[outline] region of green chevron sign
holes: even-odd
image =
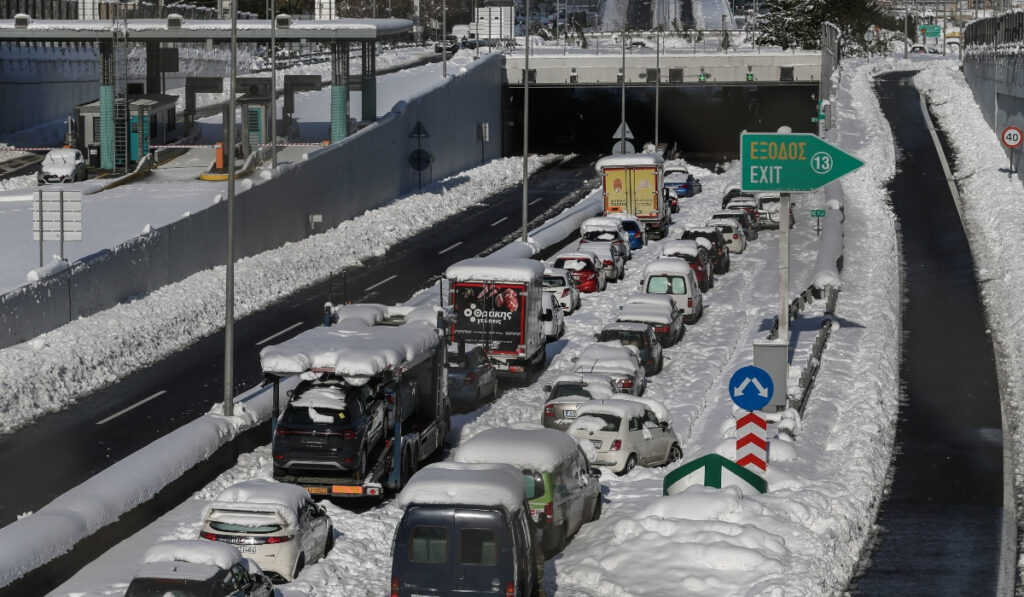
[[[763,191],[796,192],[814,190],[862,166],[862,161],[811,134],[805,133],[741,133],[741,186],[744,191]]]
[[[703,485],[708,487],[721,488],[728,485],[738,486],[744,494],[751,493],[765,493],[767,489],[767,483],[764,479],[740,465],[720,455],[713,453],[698,458],[683,465],[668,473],[663,481],[663,495],[671,495],[682,491],[690,485]]]

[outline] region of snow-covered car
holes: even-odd
[[[435,53],[440,53],[445,52],[452,54],[458,51],[460,47],[459,39],[454,35],[449,34],[445,36],[444,40],[435,41],[434,49]]]
[[[40,170],[37,174],[37,181],[40,185],[54,183],[67,183],[88,179],[87,166],[84,158],[80,150],[69,148],[52,149],[46,154],[40,166]]]
[[[757,207],[759,215],[759,221],[762,227],[767,228],[779,228],[781,221],[779,214],[781,207],[781,198],[779,194],[775,193],[758,193],[756,196]],[[792,206],[790,206],[789,214],[790,220],[790,228],[794,228],[796,223],[793,213]]]
[[[543,284],[543,291],[552,295],[566,314],[571,314],[581,306],[581,295],[574,278],[568,270],[546,266],[544,273]]]
[[[577,246],[577,250],[585,250],[593,253],[598,257],[598,261],[604,271],[607,280],[617,281],[622,279],[625,275],[625,256],[619,251],[615,250],[610,242],[585,242],[582,239]]]
[[[638,465],[645,466],[658,466],[679,460],[682,456],[682,451],[672,426],[667,408],[659,402],[651,399],[631,400],[614,399],[593,401],[581,405],[577,412],[577,417],[567,432],[582,442],[588,441],[592,444],[596,453],[593,464],[600,467],[607,467],[617,475],[625,475]]]
[[[727,186],[723,194],[723,197],[721,203],[721,208],[725,209],[730,200],[737,197],[742,197],[751,199],[755,198],[753,194],[742,190],[739,184],[734,183]]]
[[[333,525],[324,507],[314,503],[308,491],[300,486],[261,479],[253,479],[236,484],[221,491],[217,498],[203,507],[200,539],[234,544],[244,555],[260,565],[274,582],[289,582],[295,579],[302,569],[326,556],[334,547]]]
[[[703,296],[699,289],[694,272],[688,262],[682,259],[669,257],[662,257],[650,263],[645,267],[641,283],[641,291],[654,297],[668,295],[684,315],[684,322],[691,323],[697,321],[703,315]],[[641,301],[640,295],[635,295],[629,300],[636,301]],[[650,297],[643,300],[654,301]]]
[[[592,217],[583,221],[580,228],[581,239],[579,244],[594,242],[609,242],[612,246],[613,250],[621,254],[628,261],[631,257],[632,246],[628,238],[629,236],[625,230],[623,220],[617,218],[603,217]]]
[[[736,220],[740,225],[748,241],[756,240],[758,236],[756,225],[750,213],[741,208],[728,209],[711,214],[709,225],[718,220]],[[751,207],[751,209],[756,211],[756,207]],[[729,203],[731,205],[736,201],[734,200]]]
[[[573,278],[580,292],[589,293],[605,290],[607,283],[607,276],[600,258],[590,250],[560,253],[550,260],[550,267],[567,270]]]
[[[462,411],[470,411],[496,398],[497,376],[495,368],[488,358],[482,346],[469,344],[464,346],[464,351],[449,352],[448,359],[447,379],[448,395],[453,408]]]
[[[755,231],[765,227],[760,220],[760,212],[758,209],[758,203],[756,199],[744,197],[738,197],[729,201],[726,207],[726,211],[738,211],[745,212],[749,217]]]
[[[614,212],[605,215],[605,217],[617,219],[621,221],[623,229],[626,233],[628,242],[631,250],[636,250],[641,248],[646,245],[647,239],[646,229],[643,223],[633,215],[625,212]]]
[[[730,252],[736,254],[742,253],[745,249],[747,244],[747,240],[739,221],[733,218],[729,219],[717,219],[709,221],[707,225],[719,228],[722,234],[725,239]]]
[[[565,334],[564,315],[563,310],[550,293],[545,292],[542,294],[541,315],[546,339],[550,342],[559,338]]]
[[[684,313],[677,305],[673,297],[666,295],[639,294],[629,298],[625,304],[620,306],[616,321],[640,323],[652,326],[655,334],[662,346],[669,347],[679,342],[685,334]]]
[[[584,524],[600,517],[602,499],[599,470],[591,468],[589,461],[575,439],[555,429],[524,429],[490,428],[463,442],[456,451],[453,461],[463,463],[492,463],[507,464],[521,471],[526,483],[526,494],[532,518],[541,532],[541,544],[546,557],[552,557],[563,550],[569,538],[576,534]]]
[[[694,271],[700,291],[706,292],[714,286],[714,280],[709,250],[704,245],[710,248],[711,242],[704,238],[690,240],[674,240],[666,241],[662,247],[662,256],[685,259]]]
[[[678,197],[691,197],[695,194],[693,186],[694,177],[689,172],[685,166],[666,166],[664,170],[664,187],[672,190],[676,193]]]
[[[728,244],[720,229],[710,226],[684,229],[680,236],[680,240],[706,240],[711,245],[708,249],[714,274],[724,274],[728,272],[731,266],[731,256]]]
[[[918,44],[914,44],[910,49],[910,53],[919,54],[923,54],[927,53],[925,46]]]
[[[621,392],[638,396],[643,394],[646,388],[646,378],[643,367],[640,363],[637,349],[617,342],[591,344],[582,350],[580,354],[572,359],[574,373],[597,373],[607,375],[615,382],[617,389]]]
[[[235,546],[224,543],[213,543],[201,540],[172,540],[156,544],[148,549],[143,556],[142,564],[124,593],[125,597],[182,596],[227,597],[271,597],[274,592],[271,582],[252,560],[243,557]]]
[[[620,321],[605,325],[599,333],[594,336],[598,342],[620,341],[622,344],[636,347],[638,351],[638,356],[645,369],[646,375],[650,376],[659,373],[663,366],[663,353],[662,346],[654,330],[653,326],[647,323]]]
[[[618,387],[609,375],[564,373],[558,376],[552,383],[543,386],[543,390],[548,393],[545,402],[542,417],[542,423],[544,427],[562,430],[566,429],[571,422],[576,408],[583,400],[613,398],[619,391]]]

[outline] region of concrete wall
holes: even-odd
[[[322,214],[324,226],[333,226],[417,189],[417,172],[408,165],[409,153],[417,148],[417,141],[408,137],[419,120],[431,136],[421,140],[421,147],[435,155],[431,175],[434,181],[481,163],[481,147],[475,136],[476,122],[490,122],[491,140],[485,147],[487,160],[500,157],[501,65],[499,54],[476,62],[467,72],[438,85],[416,98],[401,102],[374,124],[338,144],[319,150],[277,177],[236,195],[236,254],[243,258],[308,236],[310,214]],[[17,344],[81,316],[91,314],[180,280],[196,272],[225,263],[226,204],[221,202],[151,233],[76,262],[68,271],[0,296],[0,348]]]
[[[73,105],[98,98],[98,51],[91,45],[20,45],[1,43],[0,51],[0,136],[8,134],[67,116]]]

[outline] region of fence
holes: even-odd
[[[133,4],[126,4],[112,1],[80,0],[87,16],[102,19],[125,18],[124,10],[127,5],[127,18],[165,18],[171,13],[179,14],[187,19],[204,20],[217,18],[217,11],[213,8],[181,3],[174,3],[161,6],[150,2],[140,2]],[[0,19],[13,19],[16,14],[26,14],[35,19],[58,20],[76,20],[80,18],[79,7],[79,0],[0,0]],[[256,19],[258,15],[246,12],[238,12],[238,19]]]
[[[819,121],[823,131],[832,129],[834,119],[832,105],[832,96],[834,83],[832,79],[833,73],[839,69],[841,58],[840,31],[837,26],[826,21],[822,26],[821,49],[821,72],[819,96],[819,119],[824,115],[824,119]]]

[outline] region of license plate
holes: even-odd
[[[241,553],[257,553],[257,547],[250,545],[239,545],[236,546]]]
[[[576,415],[576,411],[574,410],[563,410],[563,416],[567,418],[574,418]]]
[[[591,439],[591,443],[593,444],[595,448],[600,448],[602,443],[601,440],[597,440]]]
[[[328,488],[324,487],[304,487],[310,494],[318,494],[325,495],[329,493]]]

